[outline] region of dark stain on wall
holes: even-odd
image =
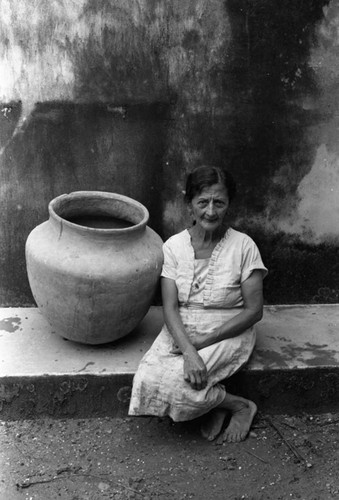
[[[11,139],[15,129],[16,125],[19,120],[21,113],[22,105],[21,107],[21,102],[10,102],[8,103],[0,104],[0,132],[1,130],[0,139],[0,148],[4,148],[8,144]]]
[[[121,8],[118,3],[105,1],[97,2],[89,0],[83,9],[82,18],[90,19],[97,15],[101,16],[105,19],[114,20],[113,26],[109,23],[103,27],[100,39],[94,35],[94,25],[93,34],[85,42],[77,37],[72,40],[67,40],[67,51],[70,55],[74,65],[75,77],[75,98],[83,102],[90,102],[95,99],[104,102],[116,101],[122,98],[130,103],[153,102],[167,97],[167,71],[164,60],[161,56],[161,46],[154,44],[149,31],[149,26],[155,9],[149,6],[144,24],[137,24],[129,8]]]
[[[247,232],[258,244],[264,261],[269,270],[269,274],[264,281],[264,292],[266,303],[275,304],[317,303],[322,304],[339,303],[339,248],[336,244],[326,243],[313,245],[303,242],[298,236],[288,235],[282,232],[273,234],[258,230],[247,228]]]
[[[253,213],[262,213],[273,199],[271,216],[275,216],[274,207],[295,192],[301,180],[311,167],[317,145],[313,132],[313,126],[323,119],[323,115],[317,111],[304,109],[302,98],[317,96],[318,89],[308,62],[310,48],[313,42],[316,23],[322,18],[322,8],[328,1],[288,1],[280,2],[241,0],[227,0],[225,4],[232,31],[232,38],[229,46],[225,49],[224,59],[209,70],[208,88],[218,92],[220,103],[218,115],[212,116],[206,106],[201,113],[192,113],[187,120],[183,138],[192,148],[200,150],[201,155],[198,160],[221,163],[231,170],[237,177],[241,194],[241,210]],[[287,168],[282,183],[272,184],[271,179],[285,163]],[[180,102],[184,113],[187,98]],[[182,45],[187,46],[186,36]],[[186,152],[182,146],[181,153]]]

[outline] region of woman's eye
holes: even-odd
[[[221,208],[225,206],[225,203],[224,202],[220,200],[216,200],[215,202],[215,206],[219,208]]]
[[[198,206],[201,207],[206,207],[208,203],[206,201],[202,200],[198,202]]]

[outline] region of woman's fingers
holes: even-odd
[[[187,357],[184,362],[184,379],[190,384],[192,388],[196,390],[200,390],[206,387],[207,381],[207,370],[205,365],[203,361],[197,353],[192,357]]]
[[[190,373],[190,384],[193,389],[197,390],[201,390],[205,388],[207,384],[207,377],[205,373],[203,372],[198,372],[194,373]]]
[[[197,373],[192,373],[191,378],[191,387],[196,390],[199,390],[200,386],[200,375]]]
[[[200,373],[192,371],[188,371],[188,372],[184,374],[184,380],[190,384],[193,389],[198,390],[203,389],[206,384],[204,378]]]

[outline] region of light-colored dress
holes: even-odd
[[[249,236],[230,227],[223,238],[214,249],[210,259],[195,259],[190,233],[186,230],[168,239],[163,248],[164,254],[163,277],[175,280],[178,291],[179,312],[189,338],[207,337],[217,328],[239,313],[243,307],[243,300],[241,294],[241,283],[246,280],[255,269],[260,269],[265,277],[267,270],[262,261],[258,248]],[[234,374],[248,361],[255,344],[255,330],[253,326],[236,337],[224,340],[198,350],[206,366],[208,375],[208,385],[202,390],[194,390],[183,378],[183,356],[172,352],[175,347],[174,340],[165,325],[149,350],[142,359],[134,378],[129,411],[129,415],[142,415],[169,416],[175,421],[182,421],[194,419],[208,412],[219,405],[225,397],[225,387],[220,382]]]

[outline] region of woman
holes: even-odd
[[[185,197],[193,222],[191,227],[169,238],[163,247],[164,255],[161,283],[165,324],[156,340],[141,362],[134,379],[130,405],[129,415],[146,415],[169,416],[175,421],[191,420],[209,412],[209,417],[202,429],[203,436],[212,441],[220,434],[220,441],[237,442],[245,439],[257,410],[254,402],[228,393],[220,382],[240,369],[248,360],[253,350],[255,342],[254,324],[262,318],[263,306],[262,281],[267,272],[256,246],[251,238],[229,227],[226,218],[229,206],[235,194],[235,185],[231,175],[214,166],[202,166],[197,168],[188,176]],[[224,420],[230,411],[232,417],[226,429],[222,432]]]

